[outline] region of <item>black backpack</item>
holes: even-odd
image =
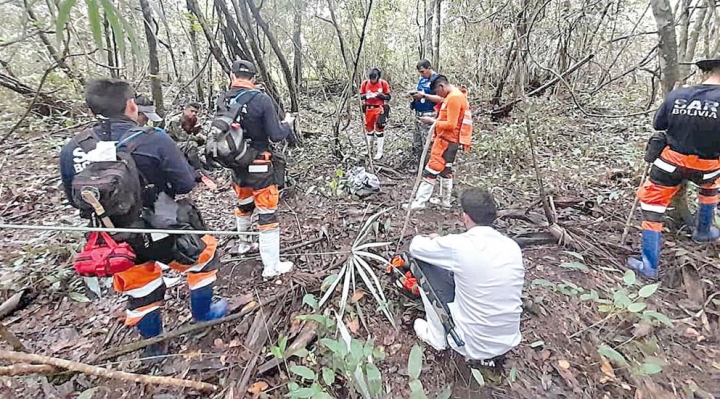
[[[243,121],[247,113],[247,105],[261,92],[258,90],[245,90],[232,99],[224,98],[218,101],[216,114],[211,127],[205,146],[206,160],[226,168],[234,169],[246,166],[253,160],[246,156],[248,146],[248,139],[244,138]]]
[[[117,145],[117,161],[111,161],[91,162],[81,171],[74,176],[72,183],[72,193],[73,203],[80,209],[81,217],[90,218],[95,210],[92,205],[84,200],[82,194],[83,190],[90,190],[104,208],[105,214],[100,216],[119,217],[128,216],[132,219],[139,216],[143,205],[141,176],[133,159],[132,153],[143,139],[154,132],[154,128],[136,128],[130,130],[123,135]],[[91,128],[79,133],[74,139],[86,154],[95,149],[98,141],[106,141],[99,138]]]

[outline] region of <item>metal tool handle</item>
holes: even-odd
[[[462,347],[466,344],[462,340],[457,334],[454,329],[451,329],[449,332],[450,335],[458,347]]]

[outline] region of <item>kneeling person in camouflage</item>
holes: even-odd
[[[504,354],[520,343],[521,337],[519,325],[522,307],[521,294],[524,281],[524,270],[521,250],[514,241],[492,228],[492,224],[496,217],[496,206],[492,196],[488,191],[480,189],[470,189],[461,194],[462,218],[467,231],[462,234],[415,236],[410,244],[409,253],[412,274],[417,280],[427,318],[415,320],[414,329],[419,338],[438,350],[447,349],[448,345],[469,360],[488,361]]]

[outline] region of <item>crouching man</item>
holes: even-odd
[[[462,218],[467,231],[461,234],[418,236],[414,237],[410,245],[409,254],[412,275],[417,279],[422,300],[427,318],[415,320],[414,329],[419,338],[438,350],[447,349],[448,345],[467,359],[486,363],[503,355],[521,342],[520,319],[522,308],[521,294],[524,281],[524,269],[521,250],[515,242],[491,227],[497,215],[496,205],[492,196],[486,189],[469,189],[461,195]],[[455,334],[459,339],[448,339],[449,334]],[[449,310],[449,316],[444,310]]]

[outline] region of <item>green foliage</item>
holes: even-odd
[[[318,310],[318,302],[316,297],[312,294],[306,294],[303,298],[303,303],[306,304],[311,307],[311,308],[314,312]]]
[[[628,365],[627,361],[623,355],[618,352],[614,349],[604,344],[597,349],[599,354],[620,365]]]
[[[133,28],[129,23],[126,18],[121,15],[115,7],[111,0],[86,0],[87,12],[87,16],[94,41],[99,49],[104,49],[103,36],[103,16],[106,18],[112,30],[119,51],[124,51],[126,38],[131,44],[134,52],[138,52],[137,40]],[[59,43],[63,41],[65,28],[66,24],[71,20],[73,11],[76,8],[78,0],[64,0],[59,4],[56,22],[56,36]]]
[[[331,398],[335,384],[342,385],[354,390],[366,399],[380,398],[382,391],[382,375],[375,362],[383,361],[385,357],[382,347],[375,347],[374,341],[370,339],[363,341],[342,336],[338,338],[333,337],[335,329],[345,325],[338,325],[327,312],[322,315],[316,314],[296,316],[299,320],[312,321],[318,324],[319,344],[314,354],[304,353],[302,357],[298,351],[294,354],[304,364],[293,364],[289,366],[289,371],[294,380],[288,387],[290,392],[287,397],[294,398]],[[281,349],[285,345],[280,338],[278,346],[271,349],[275,356],[276,351],[287,358]],[[311,297],[305,296],[306,302],[312,303]]]
[[[408,374],[410,379],[409,384],[410,392],[411,390],[410,398],[419,399],[426,399],[427,397],[422,384],[419,378],[422,371],[423,359],[423,349],[416,343],[411,349],[408,359]]]

